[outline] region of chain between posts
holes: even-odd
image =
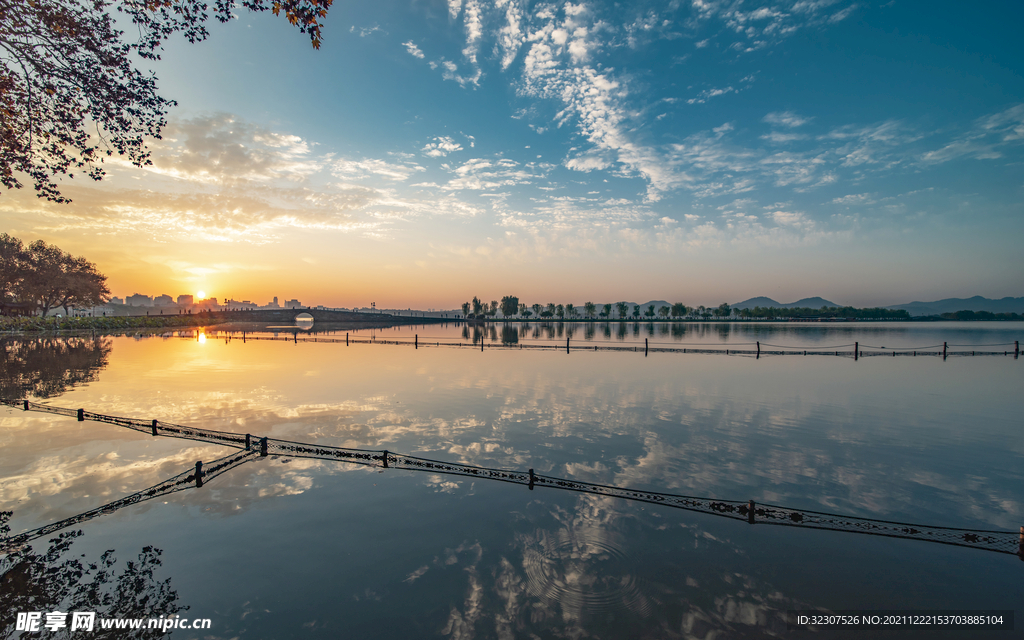
[[[687,496],[604,485],[537,474],[532,467],[526,472],[482,467],[460,463],[433,460],[394,452],[346,448],[273,439],[265,436],[258,439],[258,457],[277,455],[334,460],[390,468],[423,471],[493,480],[525,485],[531,490],[539,486],[643,502],[743,520],[750,524],[758,523],[852,532],[891,537],[922,540],[1018,555],[1024,560],[1024,526],[1020,532],[988,531],[894,522],[755,503]],[[145,421],[35,403],[5,401],[0,403],[8,406],[112,424],[147,433],[207,442],[242,449],[229,463],[212,464],[205,470],[201,461],[196,463],[194,472],[184,477],[188,483],[199,487],[229,465],[256,457],[251,434],[238,434],[194,428],[152,420]]]

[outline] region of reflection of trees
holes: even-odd
[[[519,333],[518,329],[512,326],[504,325],[501,330],[501,339],[503,344],[517,344],[519,340]]]
[[[178,593],[170,588],[170,578],[161,582],[154,578],[154,572],[161,564],[161,550],[153,547],[143,547],[136,560],[128,561],[119,571],[113,549],[106,551],[94,562],[85,561],[84,556],[67,557],[74,540],[82,535],[81,531],[64,533],[50,540],[50,547],[43,553],[35,553],[31,546],[25,545],[11,551],[0,562],[0,628],[4,628],[3,639],[21,635],[14,630],[18,612],[96,612],[98,618],[153,618],[172,615],[188,608],[178,604]],[[161,629],[145,629],[132,632],[99,629],[98,624],[89,637],[156,638],[164,635]],[[0,538],[8,537],[10,531],[9,522],[13,512],[0,512]]]
[[[15,339],[0,339],[0,398],[7,400],[19,400],[29,395],[40,398],[52,397],[65,392],[68,388],[96,380],[99,371],[107,365],[112,346],[110,338],[54,337],[50,338],[23,340]]]

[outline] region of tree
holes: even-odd
[[[480,315],[483,308],[483,304],[481,300],[475,295],[472,300],[472,312],[474,317],[478,317]]]
[[[490,308],[487,312],[487,315],[491,316],[495,316],[499,307],[499,302],[493,299],[490,304]]]
[[[105,283],[106,277],[99,273],[93,264],[80,257],[70,259],[66,264],[64,275],[65,285],[63,296],[58,303],[68,316],[71,308],[84,308],[93,307],[104,303],[108,299],[110,292]]]
[[[527,311],[528,307],[524,303],[520,303],[519,306],[519,313],[521,316],[528,317],[526,314],[528,313]]]
[[[54,245],[48,245],[41,239],[29,245],[26,257],[26,273],[19,287],[18,298],[24,301],[32,302],[45,316],[50,309],[57,307],[66,295],[67,287],[65,273],[71,257]]]
[[[611,303],[607,303],[603,305],[603,312],[602,317],[608,318],[611,314],[612,309],[612,305]]]
[[[571,303],[567,303],[565,306],[565,311],[569,318],[575,318],[577,314],[577,310],[575,306]]]
[[[670,306],[661,306],[658,310],[658,315],[665,319],[667,319],[671,310]]]
[[[136,56],[146,60],[159,60],[164,40],[180,31],[189,42],[203,41],[208,35],[205,24],[209,17],[205,0],[0,0],[0,180],[7,189],[23,188],[21,174],[28,175],[39,197],[61,203],[71,201],[61,195],[53,178],[79,171],[96,181],[103,178],[103,158],[118,154],[137,166],[151,164],[145,138],[159,138],[168,108],[176,103],[158,95],[155,75],[135,69]],[[310,36],[313,48],[320,48],[322,21],[333,0],[217,0],[212,17],[227,23],[239,6],[257,12],[284,13],[289,22]],[[112,14],[120,13],[138,29],[139,39],[134,43],[125,42]]]
[[[26,252],[21,240],[11,236],[4,232],[0,236],[0,305],[14,300],[19,287],[25,275]]]
[[[546,306],[546,313],[549,314],[545,317],[550,317],[554,316],[556,309],[556,304],[549,302]]]
[[[463,313],[463,317],[468,317],[470,312],[471,306],[469,302],[464,302],[461,307]]]
[[[555,308],[555,314],[560,318],[558,319],[563,319],[565,314],[565,309],[563,305],[562,304],[558,304]]]
[[[731,314],[731,306],[727,303],[722,303],[717,309],[717,315],[722,318],[728,318]]]
[[[653,318],[655,314],[655,307],[653,304],[649,304],[647,309],[644,313],[645,316],[649,318]]]
[[[516,315],[520,308],[519,300],[518,297],[512,296],[504,296],[500,303],[500,309],[504,317],[509,318]]]
[[[641,313],[640,309],[640,305],[636,304],[633,307],[633,308],[631,316],[634,318],[639,318]]]
[[[685,305],[681,303],[674,303],[671,308],[671,314],[673,318],[684,317],[687,313],[687,309]]]
[[[536,303],[534,304],[533,304],[531,308],[533,309],[534,315],[538,316],[539,317],[541,313],[542,307],[540,304]]]
[[[584,305],[584,313],[585,317],[592,320],[596,312],[596,305],[592,302],[587,301]]]
[[[624,302],[619,302],[615,304],[616,310],[618,314],[620,319],[625,319],[628,311],[628,304]]]

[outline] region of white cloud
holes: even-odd
[[[497,46],[501,48],[501,66],[503,70],[508,68],[516,58],[519,50],[526,39],[526,35],[522,28],[523,10],[520,4],[515,0],[496,0],[495,5],[496,9],[505,11],[505,24],[499,29]]]
[[[282,179],[292,182],[303,182],[324,167],[326,159],[314,155],[308,142],[297,136],[279,133],[241,120],[229,114],[214,114],[172,121],[165,127],[162,140],[151,143],[153,150],[153,164],[146,167],[147,171],[199,183],[220,184],[236,184],[246,182],[267,182]],[[114,159],[113,163],[128,167],[127,163]]]
[[[364,38],[376,32],[380,32],[384,31],[377,25],[374,25],[371,27],[362,27],[358,28],[354,26],[350,26],[350,33],[357,33],[359,36]]]
[[[331,167],[335,176],[342,178],[361,178],[369,176],[377,176],[396,181],[404,181],[417,172],[426,170],[424,168],[413,163],[396,164],[377,159],[364,159],[359,161],[351,160],[338,160],[332,163]]]
[[[425,57],[424,53],[420,49],[412,40],[402,43],[405,48],[409,54],[417,58],[422,59]]]
[[[457,167],[448,169],[456,175],[450,181],[441,187],[448,191],[469,190],[475,190],[479,191],[531,183],[543,175],[543,173],[536,173],[531,169],[511,160],[501,159],[490,160],[478,158],[469,160]]]
[[[595,170],[602,170],[610,167],[610,162],[600,154],[594,153],[579,156],[565,160],[565,166],[570,169],[575,171],[588,172]]]
[[[976,120],[971,130],[938,149],[922,153],[920,160],[926,164],[937,164],[960,158],[968,158],[982,160],[990,160],[1002,157],[1009,147],[1024,143],[1024,104],[1019,104],[998,113],[983,117]]]
[[[865,193],[860,194],[852,194],[835,198],[831,201],[833,204],[846,205],[854,205],[873,204],[875,201],[871,194]]]
[[[763,119],[763,121],[770,124],[792,128],[798,127],[808,123],[812,119],[800,116],[790,111],[785,111],[781,112],[775,112],[767,114]]]
[[[432,157],[444,157],[451,153],[463,150],[462,146],[450,137],[435,137],[434,141],[425,145],[421,151],[427,156]]]
[[[474,86],[478,86],[482,76],[482,72],[480,68],[476,67],[472,75],[463,75],[459,72],[458,65],[451,61],[442,58],[439,65],[442,69],[442,78],[445,80],[451,80],[456,82],[461,86],[465,87],[470,85]],[[439,64],[431,62],[432,68],[436,68]]]
[[[737,91],[731,86],[719,89],[710,89],[702,91],[697,97],[687,100],[687,104],[701,104],[706,103],[709,99]]]
[[[774,132],[761,136],[761,138],[775,144],[783,144],[806,139],[809,137],[803,134],[787,133]]]

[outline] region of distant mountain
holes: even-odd
[[[994,313],[1024,313],[1024,297],[1007,297],[1000,299],[990,299],[980,296],[976,296],[969,298],[951,298],[930,302],[921,302],[917,301],[903,304],[893,305],[885,308],[906,310],[912,316],[923,316],[936,315],[964,310],[977,311],[986,311]]]
[[[785,308],[807,308],[818,309],[822,307],[837,307],[842,306],[835,303],[819,297],[813,297],[811,298],[805,298],[792,303],[781,305]]]
[[[768,308],[769,307],[782,308],[784,305],[770,298],[760,296],[762,297],[756,297],[730,305],[734,308],[747,309],[747,308],[762,307]]]
[[[770,298],[760,296],[730,305],[734,308],[744,309],[758,307],[793,308],[807,308],[818,309],[822,307],[836,307],[841,306],[835,303],[819,297],[806,298],[790,303],[780,303]]]

